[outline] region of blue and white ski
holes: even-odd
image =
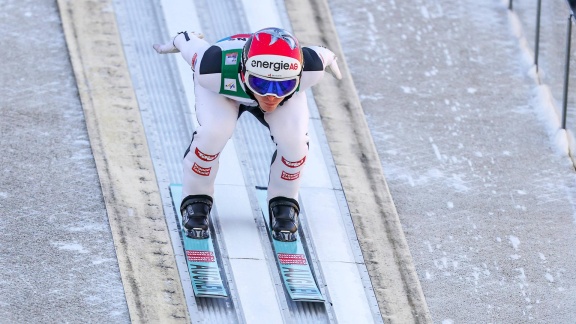
[[[214,250],[213,240],[213,235],[207,239],[193,239],[188,237],[184,229],[181,230],[185,255],[194,292],[196,297],[209,297],[224,298],[228,297]],[[179,209],[182,193],[182,186],[179,184],[170,184],[170,190],[174,207],[179,220],[179,224],[182,224],[181,215]]]
[[[310,263],[306,254],[300,238],[300,233],[298,233],[298,239],[293,242],[286,242],[278,241],[272,238],[272,234],[271,227],[269,223],[269,214],[266,188],[257,187],[257,196],[260,207],[268,229],[269,236],[273,246],[278,267],[287,291],[293,301],[320,302],[324,302],[324,299],[319,289],[313,274]]]

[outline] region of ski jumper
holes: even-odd
[[[219,165],[219,156],[228,140],[233,134],[237,120],[243,111],[249,111],[264,125],[269,129],[271,137],[276,146],[270,169],[268,189],[268,198],[285,197],[297,200],[298,192],[308,150],[308,124],[309,114],[305,91],[321,80],[325,67],[331,62],[325,62],[323,57],[333,53],[322,47],[314,46],[302,48],[304,63],[298,90],[288,97],[273,112],[265,112],[259,108],[258,104],[250,90],[246,88],[241,76],[241,62],[243,47],[250,34],[235,35],[221,40],[212,45],[190,33],[182,33],[175,38],[173,43],[180,51],[183,58],[191,67],[194,73],[195,109],[199,126],[193,134],[191,143],[185,153],[183,164],[183,189],[182,198],[199,195],[214,196],[214,184]]]

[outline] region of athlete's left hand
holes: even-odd
[[[337,63],[337,57],[335,56],[331,64],[327,66],[327,69],[336,79],[341,80],[342,78],[342,76]]]
[[[337,63],[337,56],[330,50],[322,46],[307,46],[317,52],[321,57],[323,61],[324,67],[330,73],[338,80],[342,79],[341,73]]]

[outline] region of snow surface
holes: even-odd
[[[562,1],[543,2],[539,68],[534,67],[534,29],[536,1],[525,2],[515,1],[513,13],[507,10],[508,1],[496,0],[477,2],[450,0],[381,1],[365,0],[357,1],[329,0],[344,52],[362,103],[409,245],[433,319],[440,323],[517,322],[562,323],[571,322],[576,315],[576,226],[576,175],[567,149],[573,144],[575,96],[569,97],[568,131],[560,130],[565,30],[568,11]]]
[[[108,323],[129,322],[129,316],[105,208],[67,49],[56,2],[18,1],[3,1],[0,13],[3,29],[0,39],[6,45],[0,53],[0,161],[0,323]]]

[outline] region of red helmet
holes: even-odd
[[[243,80],[251,91],[256,94],[263,95],[274,95],[278,97],[284,97],[293,93],[298,87],[300,76],[302,71],[303,59],[302,51],[296,38],[286,30],[272,27],[260,30],[254,33],[247,41],[244,47],[242,56],[243,70]]]

